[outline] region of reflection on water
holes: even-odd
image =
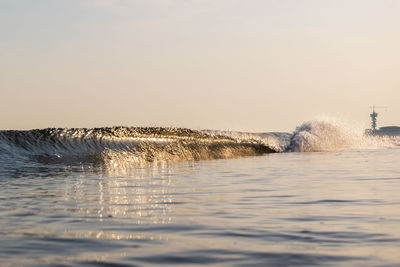
[[[168,173],[168,169],[160,167],[158,170],[148,169],[140,169],[124,177],[119,176],[117,172],[111,173],[102,173],[91,179],[80,179],[66,180],[66,184],[64,201],[68,202],[85,203],[85,205],[77,206],[75,212],[95,217],[99,219],[116,217],[121,218],[129,218],[134,224],[163,224],[168,223],[171,219],[168,214],[174,199],[169,189],[171,182],[171,178]],[[158,175],[155,175],[155,170]]]
[[[322,265],[354,266],[394,264],[400,262],[397,250],[400,240],[400,198],[399,169],[400,149],[328,153],[289,153],[229,160],[152,164],[134,168],[118,165],[74,165],[40,164],[5,166],[0,171],[0,256],[11,265],[38,264],[96,265],[100,262],[107,264],[194,264],[299,266]]]

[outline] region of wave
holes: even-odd
[[[251,133],[207,130],[199,131],[181,128],[137,127],[72,128],[52,128],[37,130],[18,131],[10,130],[0,131],[0,163],[4,166],[11,166],[16,162],[29,162],[71,164],[99,164],[111,167],[117,167],[160,162],[183,161],[193,161],[211,159],[222,159],[262,155],[268,153],[291,152],[319,152],[398,147],[399,139],[384,137],[374,137],[365,135],[364,131],[351,128],[331,120],[318,120],[306,122],[296,128],[293,133],[280,133],[276,132],[262,133]]]
[[[108,127],[110,128],[74,129],[59,129],[51,128],[39,130],[19,131],[0,131],[0,153],[2,159],[19,160],[33,160],[43,163],[105,163],[113,165],[166,161],[181,161],[230,158],[261,155],[267,153],[281,152],[275,147],[255,138],[240,139],[214,132],[210,133],[179,128],[133,127]]]

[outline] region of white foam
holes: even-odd
[[[355,150],[374,149],[395,147],[399,145],[398,139],[390,137],[373,136],[365,134],[364,129],[354,127],[331,118],[320,119],[322,120],[308,121],[297,127],[293,134],[289,148],[289,151],[298,152],[323,152],[336,151]]]

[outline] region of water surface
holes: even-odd
[[[27,161],[21,165],[3,162],[0,181],[0,255],[3,265],[85,265],[112,264],[116,266],[196,264],[249,266],[253,265],[290,266],[382,266],[399,264],[400,224],[400,148],[352,151],[305,153],[282,153],[231,159],[155,163],[132,168],[100,164],[67,164],[63,162],[39,162]]]

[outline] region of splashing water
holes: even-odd
[[[398,143],[398,139],[391,137],[382,137],[366,135],[363,130],[350,127],[342,123],[339,123],[331,119],[326,120],[308,121],[297,127],[292,136],[288,149],[291,152],[327,152],[352,150],[374,149],[396,147]]]

